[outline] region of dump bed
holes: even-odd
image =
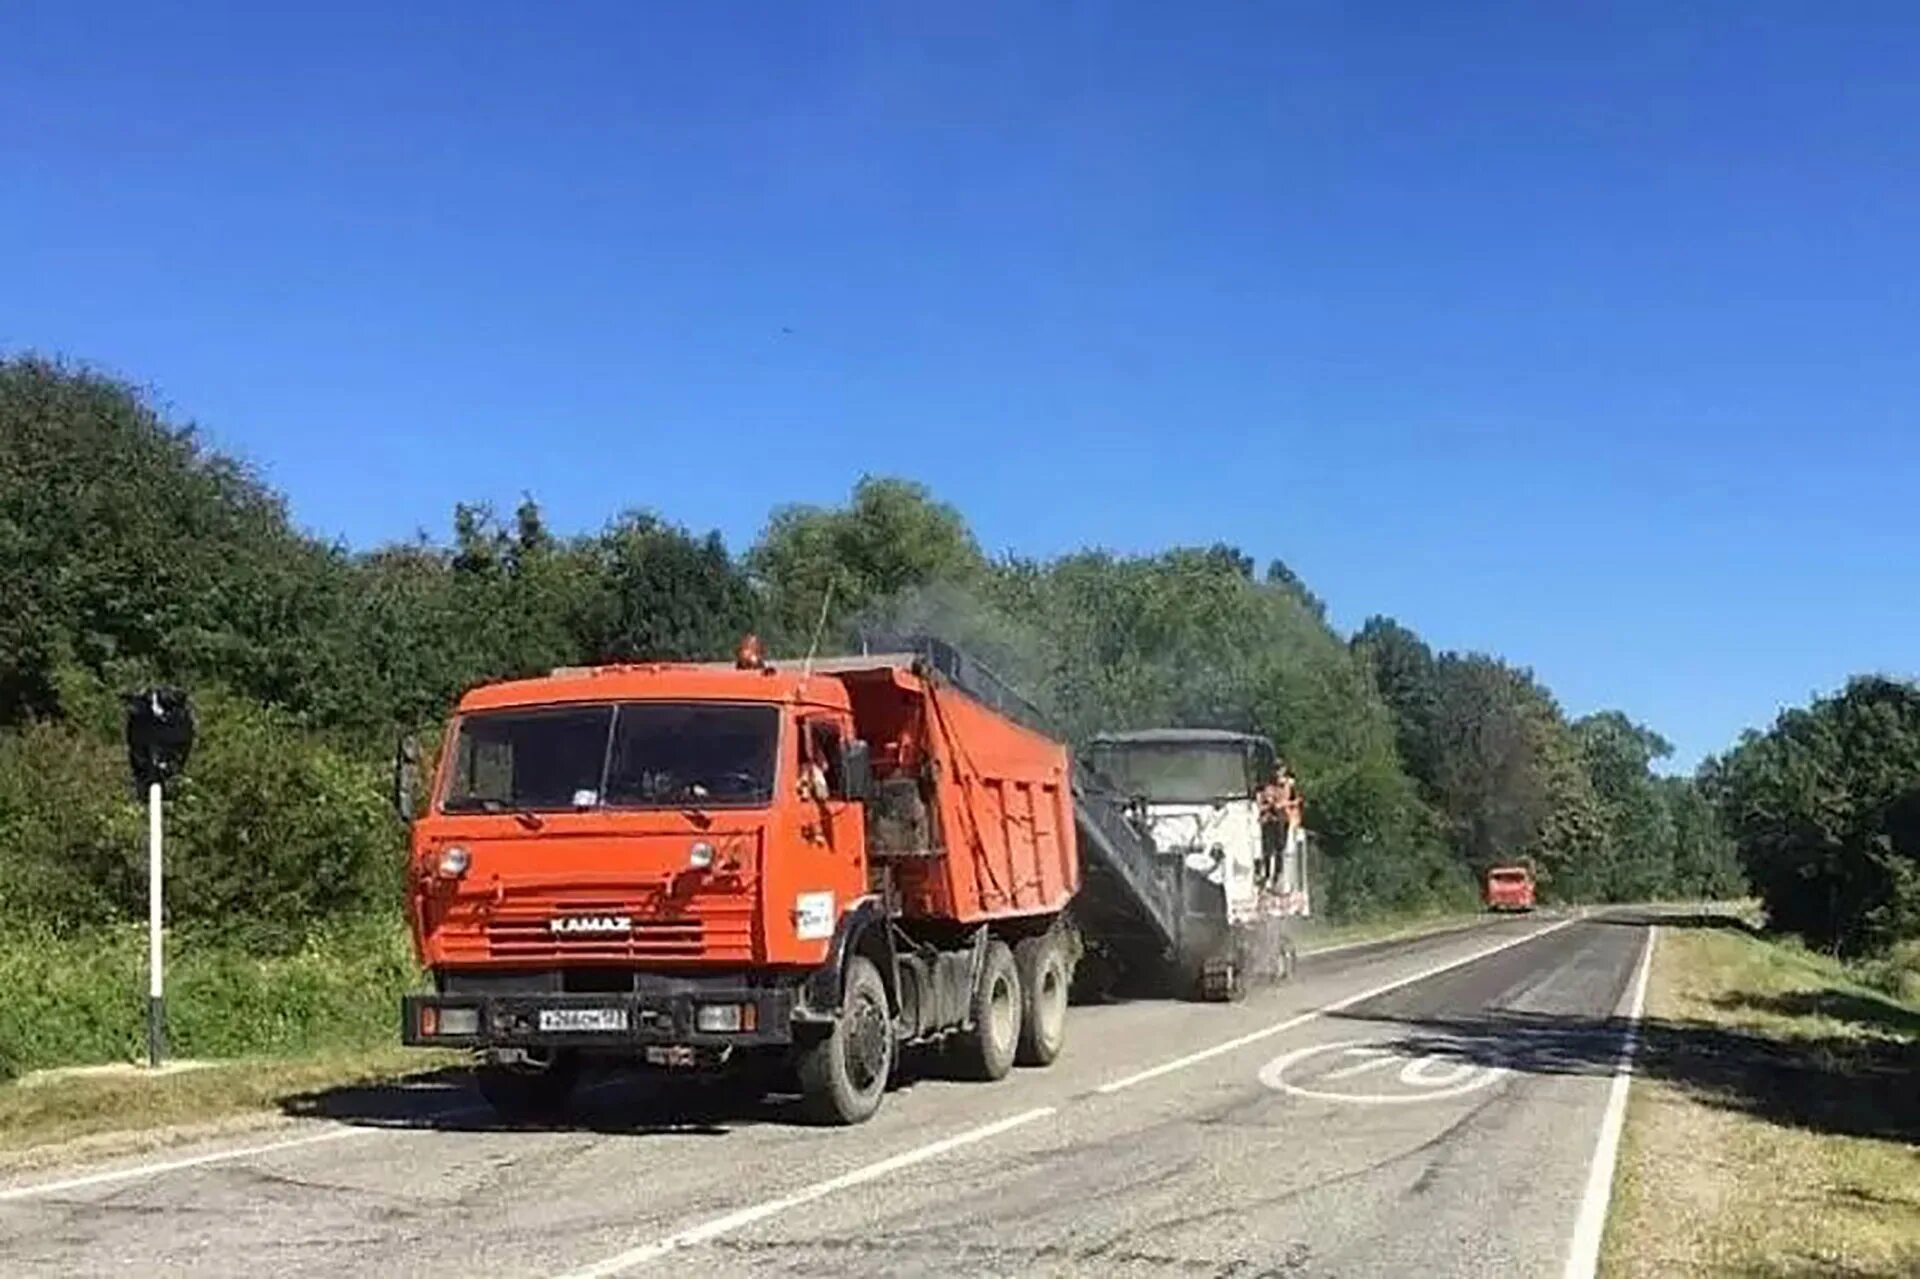
[[[1126,799],[1077,759],[1069,763],[1068,797],[1086,885],[1074,907],[1075,915],[1105,937],[1150,957],[1174,951],[1181,945],[1182,871],[1177,861],[1160,858],[1150,837],[1126,818]],[[947,698],[963,693],[969,701],[991,709],[1003,722],[1039,733],[1050,743],[1061,734],[1031,702],[1000,677],[962,651],[930,636],[874,636],[892,654],[885,658],[834,658],[834,667],[882,661],[934,682]]]
[[[933,674],[908,654],[829,659],[814,669],[841,681],[849,694],[857,730],[871,748],[876,794],[870,809],[868,853],[903,917],[965,925],[1011,917],[1050,915],[1062,911],[1081,886],[1067,748],[1001,715]]]

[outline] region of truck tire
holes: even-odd
[[[551,1120],[565,1114],[580,1073],[580,1062],[576,1053],[556,1049],[546,1065],[538,1067],[483,1064],[476,1069],[476,1081],[482,1096],[499,1117],[516,1122]]]
[[[830,1030],[798,1048],[796,1065],[803,1115],[814,1123],[841,1126],[857,1124],[869,1119],[881,1105],[895,1059],[895,1038],[884,985],[878,970],[865,956],[855,955],[847,961],[841,1007]]]
[[[970,1004],[971,1027],[963,1033],[957,1046],[959,1063],[965,1075],[985,1082],[1003,1079],[1011,1070],[1022,1033],[1022,1006],[1021,981],[1012,952],[1004,941],[995,938],[987,944],[983,967]]]
[[[1072,979],[1068,969],[1065,949],[1052,934],[1025,938],[1014,947],[1014,958],[1021,991],[1021,1021],[1015,1060],[1021,1066],[1048,1066],[1056,1059],[1064,1043],[1069,991]]]

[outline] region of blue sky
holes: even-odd
[[[137,380],[288,494],[302,524],[360,547],[446,525],[454,501],[534,495],[570,531],[639,505],[745,546],[777,502],[838,500],[862,471],[917,477],[966,511],[987,548],[1041,556],[1091,544],[1129,551],[1224,540],[1294,565],[1347,628],[1384,611],[1443,646],[1493,650],[1534,668],[1574,713],[1616,705],[1674,738],[1682,765],[1856,670],[1915,674],[1919,626],[1920,8],[1663,2],[1636,6],[1488,5],[327,5],[302,18],[237,6],[10,5],[0,46],[0,349],[58,352]]]

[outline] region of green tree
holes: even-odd
[[[1914,820],[1920,813],[1920,685],[1876,676],[1853,678],[1841,693],[1783,713],[1766,733],[1749,733],[1733,751],[1703,768],[1702,783],[1718,802],[1749,877],[1774,926],[1845,953],[1873,952],[1920,933],[1920,845]]]
[[[1413,632],[1390,618],[1377,615],[1369,618],[1350,642],[1355,655],[1371,674],[1377,691],[1394,717],[1396,743],[1404,764],[1429,796],[1437,794],[1440,763],[1435,738],[1438,726],[1440,692],[1436,658],[1430,647]]]
[[[854,620],[879,602],[909,588],[937,581],[964,582],[975,580],[986,566],[978,546],[959,511],[933,499],[925,487],[912,481],[868,476],[857,482],[848,507],[835,509],[801,505],[778,508],[746,558],[747,567],[766,593],[769,623],[780,645],[790,650],[807,646],[827,600],[830,640],[845,641]]]
[[[191,429],[169,426],[123,383],[35,357],[0,360],[0,554],[7,605],[0,620],[0,724],[57,712],[60,670],[71,666],[118,684],[153,675],[182,681],[215,674],[262,697],[296,699],[307,690],[305,638],[329,624],[342,561],[338,554],[291,529],[281,500],[231,460],[203,448]]]
[[[1594,878],[1601,894],[1613,900],[1645,900],[1665,895],[1674,885],[1676,832],[1667,794],[1651,771],[1654,763],[1671,755],[1673,746],[1662,737],[1618,711],[1606,711],[1580,718],[1572,727],[1605,818],[1608,836],[1603,863]]]
[[[580,648],[599,660],[719,658],[730,652],[742,636],[756,627],[758,608],[750,584],[731,559],[717,532],[700,539],[647,513],[628,513],[583,548],[595,588],[581,622]]]

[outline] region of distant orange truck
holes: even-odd
[[[1487,909],[1493,911],[1532,911],[1536,905],[1535,882],[1531,868],[1523,865],[1493,867],[1487,872],[1482,899]]]

